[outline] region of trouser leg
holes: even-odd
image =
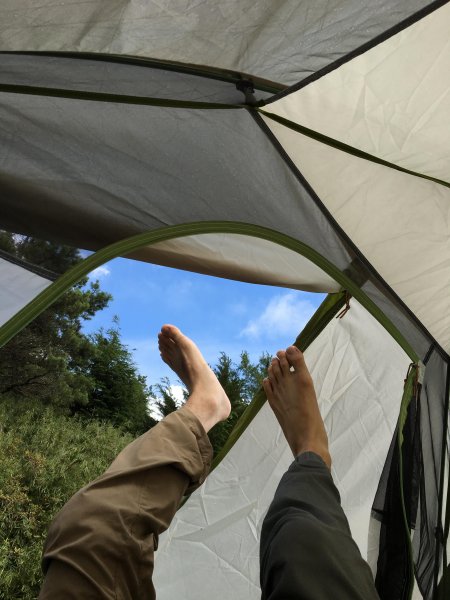
[[[153,569],[153,552],[157,545],[158,535],[168,527],[184,495],[196,489],[205,479],[211,465],[212,449],[204,429],[196,417],[185,407],[171,414],[149,431],[126,447],[103,475],[76,493],[56,516],[50,527],[44,550],[43,569],[46,576],[39,600],[99,599],[132,600],[152,600],[156,597],[151,580]]]
[[[370,568],[362,558],[358,548],[352,537],[347,520],[341,506],[339,493],[325,464],[319,456],[311,452],[306,452],[297,457],[281,480],[263,524],[260,551],[262,600],[379,600]]]

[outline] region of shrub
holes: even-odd
[[[133,438],[112,426],[94,421],[88,422],[59,415],[50,408],[46,408],[32,402],[18,402],[2,397],[0,403],[0,596],[1,600],[29,600],[37,598],[42,580],[40,563],[43,545],[49,525],[53,517],[74,492],[99,475],[107,468],[114,458]]]

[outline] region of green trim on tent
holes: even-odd
[[[125,104],[153,106],[172,108],[199,109],[217,110],[236,109],[242,109],[245,105],[237,104],[218,103],[197,101],[188,101],[156,98],[143,96],[137,96],[96,92],[34,86],[28,86],[12,84],[4,84],[0,83],[0,92],[16,94],[32,95],[90,101],[119,104]]]
[[[418,172],[407,169],[330,137],[281,117],[245,103],[241,104],[218,103],[195,101],[187,101],[141,96],[136,96],[55,88],[7,84],[0,83],[0,92],[16,94],[33,95],[90,101],[171,108],[181,108],[195,110],[227,110],[244,109],[257,112],[274,121],[295,131],[329,146],[345,152],[352,155],[413,176],[431,181],[450,188],[449,182]],[[259,101],[259,105],[264,105],[264,101]]]
[[[438,591],[441,590],[442,600],[450,598],[450,563],[446,564],[448,559],[447,552],[447,546],[449,538],[450,524],[450,475],[447,481],[446,507],[443,540],[443,562],[444,570],[441,581],[438,587]],[[441,599],[438,592],[438,594],[439,600]]]
[[[411,401],[416,395],[416,387],[418,384],[419,366],[414,364],[410,367],[408,375],[405,381],[404,389],[400,407],[399,422],[397,440],[399,452],[399,476],[401,504],[407,543],[407,548],[410,570],[410,574],[411,588],[407,591],[409,600],[411,600],[414,586],[414,565],[411,535],[406,512],[404,492],[403,461],[402,447],[404,438],[403,431],[408,415],[408,408]]]
[[[303,353],[318,336],[346,303],[348,294],[344,291],[337,293],[328,295],[311,318],[302,331],[297,337],[294,343]],[[261,387],[238,421],[221,450],[217,455],[214,460],[211,467],[211,471],[216,468],[238,440],[266,402],[266,397],[263,388]]]
[[[27,305],[0,328],[0,348],[73,285],[95,268],[114,258],[127,255],[140,248],[175,238],[202,234],[221,233],[240,234],[267,240],[296,252],[308,259],[339,283],[369,311],[391,335],[410,357],[413,362],[418,362],[419,358],[413,348],[396,327],[384,314],[378,306],[346,275],[320,254],[307,245],[291,237],[268,228],[239,222],[207,221],[189,223],[162,228],[154,231],[139,234],[114,243],[96,252],[69,270],[37,296]]]
[[[315,140],[332,147],[362,159],[370,161],[399,171],[413,176],[422,178],[450,188],[450,183],[446,181],[418,172],[410,170],[366,152],[333,138],[287,119],[259,108],[255,108],[256,111],[268,118],[288,128]]]
[[[143,56],[124,55],[95,52],[49,51],[0,51],[0,55],[15,55],[70,59],[113,63],[114,64],[127,64],[140,67],[169,71],[221,81],[235,85],[243,81],[250,81],[256,89],[268,93],[277,94],[288,89],[289,86],[266,79],[238,71],[209,66],[159,59]]]
[[[450,527],[450,450],[447,445],[449,421],[450,401],[450,360],[447,364],[447,369],[445,390],[443,436],[439,483],[438,506],[438,515],[441,537],[436,546],[436,555],[434,581],[438,596],[440,598],[439,593],[443,594],[442,598],[449,598],[445,594],[446,591],[450,591],[450,564],[447,565],[447,545],[449,537]],[[442,549],[442,556],[443,574],[439,586],[437,586],[441,559],[440,553]],[[446,462],[447,464],[447,490],[445,502],[445,513],[443,516],[444,504],[444,490],[445,484]],[[444,522],[442,527],[442,518],[444,515]]]

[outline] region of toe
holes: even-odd
[[[281,378],[282,376],[282,373],[279,360],[278,358],[274,357],[269,368],[269,373],[271,372],[270,376],[274,378],[277,383]]]
[[[283,350],[281,350],[276,353],[279,361],[280,370],[284,376],[288,375],[290,371],[290,366],[286,357],[286,352]]]
[[[273,390],[271,382],[269,378],[264,378],[262,384],[263,382],[263,388],[265,392],[266,396],[270,403],[273,399]]]
[[[161,333],[165,336],[175,341],[178,341],[183,335],[180,330],[180,329],[173,325],[168,324],[164,324],[161,329]]]
[[[274,382],[276,381],[276,377],[274,373],[272,364],[270,364],[268,368],[268,378],[270,382]]]
[[[289,346],[286,350],[286,357],[288,362],[290,366],[294,367],[294,370],[299,370],[305,366],[303,355],[301,351],[297,347],[293,346]]]
[[[174,347],[174,343],[171,339],[160,334],[158,337],[158,346],[160,350],[164,349],[164,350],[168,351]]]

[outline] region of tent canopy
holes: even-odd
[[[16,312],[37,294],[41,295],[15,315],[6,307],[0,341],[5,342],[83,274],[108,259],[120,255],[234,279],[337,294],[343,289],[357,300],[342,323],[331,320],[334,311],[323,308],[311,327],[313,342],[307,353],[322,382],[321,407],[327,415],[338,481],[345,482],[350,466],[364,450],[356,480],[343,489],[354,534],[365,555],[369,538],[382,558],[391,549],[369,533],[371,505],[386,529],[390,474],[398,467],[394,441],[401,438],[405,477],[399,479],[415,512],[405,531],[389,527],[389,536],[411,537],[417,597],[431,599],[441,576],[446,537],[444,512],[450,339],[450,188],[448,129],[450,98],[448,91],[450,3],[419,0],[313,2],[146,2],[99,0],[70,2],[11,0],[0,6],[0,130],[2,134],[0,228],[98,251],[49,287],[47,279],[0,258],[4,307],[14,299]],[[211,524],[226,523],[256,548],[264,494],[243,507],[235,497],[239,520],[215,511],[216,501],[201,492],[186,503],[183,512],[207,501]],[[245,471],[246,443],[263,435],[257,423],[265,418],[260,399],[249,411],[229,445],[230,470],[238,481]],[[179,522],[189,523],[189,532],[163,548],[162,556],[199,541],[197,531],[206,525],[180,512]],[[410,361],[422,379],[421,397],[402,401],[403,381]],[[241,580],[251,583],[237,597],[258,597],[256,568],[239,559]],[[212,547],[216,577],[226,598],[234,584],[221,567],[219,546]],[[158,576],[161,589],[183,598],[181,579],[175,583],[166,568]],[[417,421],[418,438],[404,441],[399,413]],[[279,442],[276,427],[262,425],[269,434],[267,447],[253,450],[271,456]],[[376,428],[375,437],[358,433],[360,413]],[[366,332],[373,329],[378,355],[362,359],[371,343]],[[419,474],[420,488],[407,485],[408,468]],[[268,474],[251,469],[255,490]],[[341,383],[334,361],[349,365]],[[374,405],[384,405],[386,419],[379,422]],[[333,348],[325,370],[322,347]],[[354,446],[339,433],[345,422]],[[210,478],[221,477],[222,462]],[[343,401],[337,392],[341,388],[349,391]]]

